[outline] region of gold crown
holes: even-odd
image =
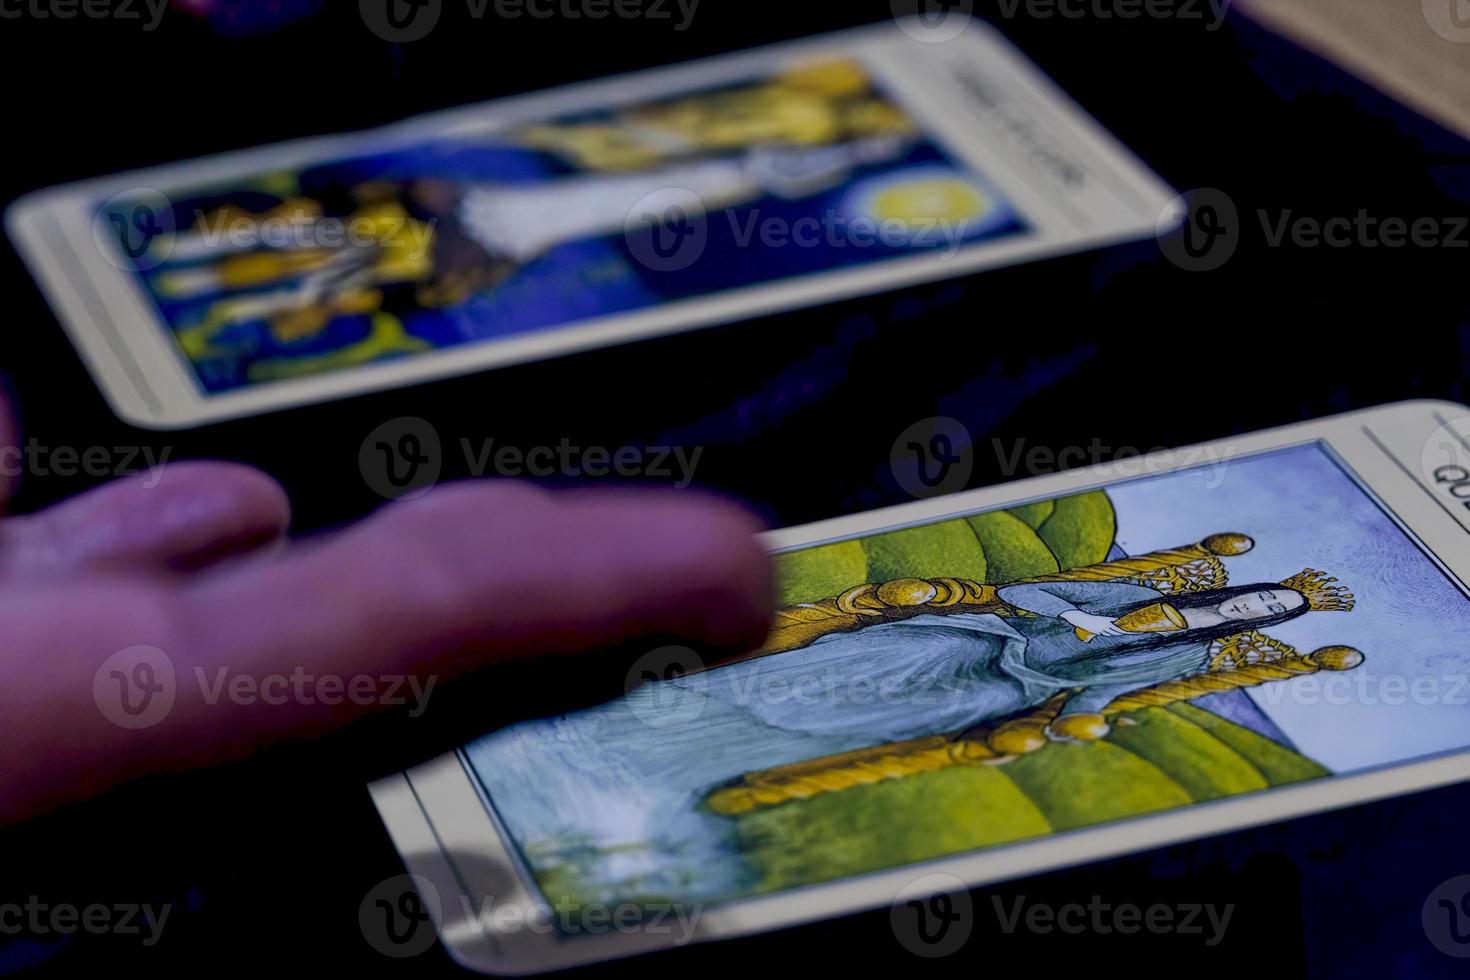
[[[1279,583],[1300,593],[1306,598],[1310,610],[1317,611],[1349,611],[1354,608],[1355,602],[1353,594],[1343,585],[1334,585],[1338,580],[1321,571],[1309,568]]]

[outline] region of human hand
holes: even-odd
[[[1112,618],[1086,613],[1080,610],[1072,610],[1061,614],[1061,618],[1075,627],[1100,636],[1114,636],[1124,634],[1128,632],[1116,624]]]
[[[144,775],[190,769],[250,755],[269,743],[316,737],[384,706],[369,698],[298,695],[270,681],[302,675],[344,682],[406,677],[422,690],[468,675],[497,676],[510,661],[581,654],[653,636],[677,636],[691,643],[730,649],[762,641],[772,605],[769,567],[753,519],[732,505],[684,492],[575,491],[554,493],[506,480],[440,486],[417,500],[390,504],[357,525],[307,541],[286,544],[289,507],[282,490],[262,472],[228,463],[183,463],[101,487],[40,513],[0,520],[0,622],[5,623],[0,670],[0,709],[8,736],[0,746],[0,824],[13,823]],[[169,679],[172,701],[154,721],[151,697]],[[15,445],[13,428],[0,416],[0,446]],[[255,693],[242,697],[230,685],[242,677]]]

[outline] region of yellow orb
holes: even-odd
[[[707,804],[714,812],[724,815],[736,815],[746,813],[755,808],[755,801],[751,793],[745,787],[727,787],[714,791],[707,799]]]
[[[1006,755],[1019,755],[1033,752],[1045,746],[1048,740],[1040,723],[1017,722],[1001,726],[988,736],[987,743],[996,752]]]
[[[1111,730],[1103,714],[1083,713],[1058,717],[1050,726],[1053,733],[1061,737],[1075,739],[1082,741],[1094,741],[1102,738]]]
[[[1319,649],[1310,654],[1307,659],[1324,670],[1337,671],[1352,669],[1363,663],[1365,657],[1359,650],[1346,646],[1328,646]]]
[[[877,596],[886,606],[915,606],[925,604],[936,597],[937,589],[932,583],[920,579],[907,578],[888,581],[877,588]]]
[[[918,230],[932,230],[936,223],[951,225],[980,217],[990,208],[986,196],[968,182],[957,178],[917,180],[896,184],[876,192],[872,205],[873,216],[880,220],[906,223]]]
[[[1235,533],[1220,533],[1206,538],[1202,543],[1206,550],[1218,556],[1237,556],[1249,552],[1254,546],[1254,540],[1245,534]]]

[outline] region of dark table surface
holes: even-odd
[[[1413,397],[1465,400],[1470,344],[1469,251],[1446,248],[1345,249],[1271,245],[1256,215],[1450,217],[1470,211],[1470,145],[1237,15],[1216,31],[1194,20],[1005,17],[1001,5],[979,4],[1021,47],[1175,187],[1223,189],[1242,214],[1240,250],[1221,270],[1193,274],[1170,265],[1151,242],[916,288],[905,292],[188,432],[139,433],[112,417],[13,252],[0,256],[0,273],[11,308],[1,359],[27,435],[46,445],[168,447],[171,458],[230,457],[263,466],[291,490],[301,534],[342,523],[380,503],[356,468],[359,443],[376,424],[408,413],[429,419],[446,439],[491,437],[514,445],[695,445],[704,447],[698,485],[740,497],[781,526],[906,500],[888,467],[892,439],[911,422],[940,414],[961,420],[975,437],[974,487],[1036,474],[1007,465],[1014,447],[1090,447],[1104,455],[1200,441]],[[0,199],[75,178],[288,138],[370,126],[418,112],[883,19],[888,4],[770,5],[704,0],[687,31],[645,21],[469,21],[408,46],[388,47],[363,29],[354,4],[335,3],[278,33],[224,38],[197,20],[170,17],[153,33],[115,22],[12,20],[0,27],[8,136]],[[949,974],[987,970],[1338,976],[1452,976],[1465,968],[1426,942],[1419,909],[1435,885],[1470,868],[1464,825],[1470,787],[1462,785],[1001,885],[976,894],[976,934],[959,954],[917,960],[894,939],[885,912],[589,969],[595,975],[824,970]],[[395,971],[437,975],[457,970],[438,949],[401,963],[373,952],[357,927],[358,902],[375,883],[402,871],[362,789],[383,758],[345,765],[335,745],[292,746],[216,772],[150,781],[0,835],[0,900],[169,903],[173,913],[155,946],[123,936],[0,937],[0,966],[71,974],[117,967],[176,973]],[[1224,941],[1210,948],[1197,936],[1003,934],[992,906],[1023,895],[1035,901],[1210,902],[1237,907]],[[32,508],[84,488],[83,480],[28,475],[15,507]]]

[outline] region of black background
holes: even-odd
[[[358,472],[358,447],[372,427],[403,414],[428,418],[446,442],[491,437],[507,445],[701,445],[699,485],[746,500],[774,525],[792,524],[907,500],[888,467],[893,438],[910,423],[939,414],[961,420],[976,438],[974,487],[1035,474],[1004,466],[1014,447],[1100,446],[1105,454],[1179,445],[1413,397],[1464,400],[1470,336],[1466,249],[1270,247],[1255,216],[1447,218],[1470,209],[1470,145],[1236,15],[1219,31],[1198,20],[1009,17],[980,5],[1012,39],[1174,187],[1224,189],[1242,213],[1240,250],[1222,270],[1193,274],[1170,265],[1152,242],[936,284],[903,292],[186,432],[139,433],[112,416],[13,252],[0,256],[8,313],[0,351],[25,434],[48,446],[166,446],[172,459],[199,456],[249,460],[290,489],[301,534],[340,523],[381,503]],[[736,49],[888,17],[888,4],[796,5],[703,0],[687,31],[653,20],[472,20],[452,1],[438,30],[422,42],[392,47],[365,30],[354,3],[329,2],[324,13],[271,34],[231,39],[172,11],[154,33],[123,22],[0,20],[0,76],[8,82],[0,200],[64,181],[293,137],[372,126],[417,112]],[[677,975],[697,971],[1122,971],[1334,976],[1445,976],[1464,967],[1424,941],[1419,908],[1435,884],[1470,869],[1463,827],[1470,787],[1459,787],[1223,837],[976,892],[977,932],[962,952],[931,962],[904,951],[881,913],[590,969],[592,975]],[[118,966],[172,972],[454,971],[440,949],[400,963],[369,949],[357,925],[358,904],[372,885],[402,870],[362,791],[363,766],[339,765],[331,747],[307,745],[199,776],[151,781],[0,836],[0,898],[38,894],[53,902],[170,901],[175,911],[155,948],[122,936],[12,939],[0,947],[0,965],[69,973]],[[1001,935],[989,898],[1087,902],[1094,893],[1113,903],[1208,902],[1237,905],[1225,942],[1207,949],[1199,937]],[[28,473],[15,506],[23,511],[77,491],[86,481]]]

